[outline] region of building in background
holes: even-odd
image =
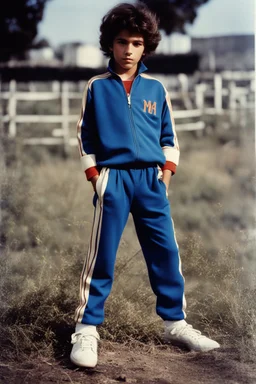
[[[254,35],[233,35],[197,38],[182,34],[175,33],[170,36],[163,36],[155,55],[149,56],[152,60],[158,56],[164,57],[166,54],[166,60],[171,57],[174,59],[179,56],[185,60],[187,67],[189,64],[188,59],[195,54],[200,57],[199,62],[198,69],[202,71],[221,71],[225,70],[238,71],[253,71],[255,67]],[[97,46],[95,46],[79,42],[61,44],[55,52],[50,46],[30,50],[28,53],[28,62],[33,65],[56,66],[88,68],[94,69],[102,67],[106,67],[108,60]],[[184,71],[184,66],[180,66],[180,72]],[[162,61],[159,65],[163,68]],[[177,73],[176,69],[173,73]]]
[[[101,67],[105,64],[105,60],[103,55],[99,48],[95,46],[81,43],[75,43],[69,43],[61,45],[59,49],[62,59],[62,64],[65,66],[74,66],[92,68],[96,68]]]
[[[232,35],[212,37],[206,37],[198,38],[178,33],[175,33],[169,36],[162,35],[162,39],[156,52],[157,54],[172,55],[195,53],[199,54],[200,60],[199,69],[203,71],[207,71],[236,70],[241,71],[254,70],[254,35]]]
[[[212,71],[219,70],[254,70],[254,35],[228,35],[224,36],[201,38],[191,38],[191,50],[200,54],[200,70],[208,70]]]
[[[187,35],[179,33],[174,33],[169,36],[163,35],[162,34],[162,38],[158,47],[156,53],[167,54],[185,54],[190,52],[191,50],[191,37]]]
[[[50,47],[42,47],[44,48],[32,49],[28,52],[28,59],[34,63],[41,63],[39,64],[55,61],[55,54],[54,50]]]

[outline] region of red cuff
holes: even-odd
[[[162,170],[163,171],[167,169],[171,171],[172,171],[173,174],[177,173],[176,172],[176,164],[174,164],[174,163],[170,161],[166,161],[165,165],[161,168]]]
[[[97,167],[93,167],[95,166],[88,168],[85,172],[88,182],[89,181],[95,176],[100,174],[99,173],[97,169]]]

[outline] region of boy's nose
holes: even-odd
[[[132,52],[131,45],[127,45],[126,50],[126,55],[129,56],[133,53]]]

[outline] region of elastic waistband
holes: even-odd
[[[123,164],[107,166],[109,167],[107,168],[114,169],[126,170],[131,169],[141,169],[158,167],[158,164],[154,163],[136,162],[137,163]]]

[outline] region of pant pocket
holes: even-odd
[[[163,171],[162,170],[158,165],[157,170],[158,171],[157,176],[158,180],[161,180],[163,175]]]
[[[163,186],[166,196],[167,198],[168,196],[168,192],[165,184],[162,179],[163,173],[163,172],[159,166],[157,169],[157,176],[158,182],[161,186],[161,189]]]
[[[168,192],[165,184],[160,178],[158,181],[163,187],[165,191],[166,197],[168,197]]]

